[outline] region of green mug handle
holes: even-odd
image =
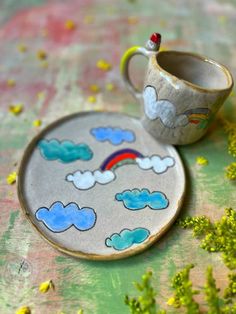
[[[161,37],[161,35],[157,33],[153,33],[150,38],[147,42],[145,47],[138,46],[134,46],[125,51],[121,59],[120,65],[120,69],[122,77],[128,89],[131,93],[136,99],[141,100],[142,98],[142,92],[139,91],[133,84],[130,78],[129,69],[129,63],[133,56],[137,55],[141,55],[148,59],[153,55],[157,54],[160,47]]]

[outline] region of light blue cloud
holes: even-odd
[[[127,130],[119,128],[105,127],[97,127],[99,128],[94,128],[90,131],[92,135],[96,138],[96,140],[101,142],[108,141],[112,144],[114,145],[118,145],[122,143],[123,142],[128,142],[130,143],[135,141],[135,135],[131,130]]]
[[[135,244],[139,244],[143,242],[148,238],[150,234],[149,230],[148,230],[144,228],[137,228],[132,230],[128,229],[123,229],[119,234],[115,233],[110,236],[110,238],[107,238],[105,241],[106,246],[111,247],[112,247],[116,250],[124,250],[130,247]]]
[[[149,189],[144,189],[140,190],[138,189],[135,189],[131,190],[126,190],[121,193],[117,193],[114,198],[118,201],[123,201],[124,206],[129,209],[132,210],[139,210],[144,208],[148,206],[148,207],[152,209],[157,210],[165,209],[169,204],[169,202],[167,198],[164,193],[157,191],[150,193]]]
[[[95,211],[91,208],[81,208],[75,203],[70,203],[65,206],[61,202],[57,201],[50,206],[50,208],[44,207],[39,208],[35,214],[37,220],[42,221],[47,228],[54,232],[62,232],[68,229],[73,226],[77,229],[81,231],[89,230],[95,225],[96,221],[96,215]]]
[[[59,160],[63,163],[68,163],[72,162],[76,160],[89,160],[93,157],[93,153],[88,145],[83,143],[77,144],[73,143],[73,142],[68,140],[60,141],[56,139],[48,140],[43,139],[45,140],[40,140],[38,143],[38,147],[42,156],[47,160]]]

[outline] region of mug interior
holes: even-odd
[[[226,89],[230,88],[233,83],[232,78],[228,70],[223,66],[212,60],[194,54],[182,52],[172,51],[164,51],[158,53],[156,57],[157,62],[161,68],[169,73],[174,76],[198,87],[210,90],[219,90]]]

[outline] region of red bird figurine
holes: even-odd
[[[151,38],[147,41],[146,45],[146,49],[152,51],[158,51],[160,47],[161,41],[161,34],[157,33],[153,33],[150,37]]]

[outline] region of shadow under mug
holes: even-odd
[[[180,145],[192,143],[200,139],[206,132],[216,113],[229,95],[233,87],[233,79],[229,70],[224,66],[215,61],[203,56],[194,53],[175,51],[150,51],[143,47],[132,47],[125,52],[121,60],[121,70],[122,76],[129,90],[132,94],[143,106],[143,114],[141,120],[145,129],[157,139],[165,143]],[[129,72],[129,62],[134,55],[143,55],[149,59],[148,65],[144,82],[144,87],[142,92],[138,91],[131,82]]]

